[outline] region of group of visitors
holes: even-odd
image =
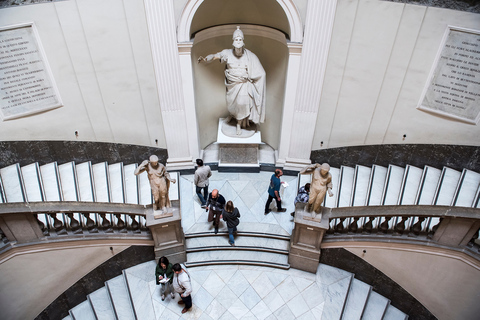
[[[190,276],[186,270],[178,263],[173,264],[163,255],[159,260],[155,272],[156,284],[161,286],[160,290],[161,300],[164,301],[167,288],[169,291],[173,300],[175,297],[175,292],[179,294],[181,300],[177,301],[179,305],[185,305],[181,312],[186,313],[192,306],[192,300],[191,296],[192,288]]]

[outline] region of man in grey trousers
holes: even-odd
[[[199,198],[201,202],[201,207],[206,209],[206,200],[209,194],[208,192],[209,178],[212,174],[209,166],[204,164],[202,159],[195,159],[198,167],[195,172],[194,179],[194,183],[196,187],[196,193]],[[203,195],[201,194],[203,189]]]

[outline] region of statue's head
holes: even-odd
[[[234,31],[233,36],[233,46],[238,49],[242,48],[244,45],[244,35],[239,26],[236,27],[238,28]]]
[[[320,166],[320,170],[322,175],[326,175],[330,170],[330,165],[328,163],[324,163]]]
[[[155,167],[156,166],[158,165],[158,160],[159,160],[157,156],[155,155],[151,155],[149,159],[150,164]]]

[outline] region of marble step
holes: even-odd
[[[369,185],[368,196],[366,204],[368,206],[376,206],[381,205],[383,192],[385,188],[386,177],[387,173],[387,169],[388,168],[376,165],[372,165],[371,175],[369,181]]]
[[[398,205],[414,205],[418,192],[422,178],[423,170],[419,168],[410,165],[406,165],[402,186],[398,201]]]
[[[264,237],[252,235],[244,235],[238,232],[234,237],[236,247],[245,247],[257,249],[262,248],[285,251],[289,251],[289,240],[285,239],[266,238]],[[186,238],[186,245],[188,251],[196,248],[213,247],[226,246],[230,247],[228,240],[228,232],[220,232],[216,235],[210,235],[212,236]]]
[[[61,319],[64,320],[73,320],[72,316],[69,315],[63,318]]]
[[[340,182],[339,183],[340,173],[340,169],[336,168],[332,168],[331,167],[330,172],[332,176],[332,191],[333,195],[332,197],[328,196],[325,197],[324,204],[325,207],[330,207],[332,208],[336,206],[338,193]]]
[[[151,261],[123,270],[123,274],[126,280],[128,289],[136,319],[156,319],[154,307],[152,299],[153,292],[155,288],[154,282],[155,280],[155,271],[156,265],[155,261]],[[150,283],[154,284],[152,289]]]
[[[93,202],[95,197],[94,197],[93,174],[91,162],[85,162],[76,165],[76,170],[78,185],[80,201]]]
[[[459,184],[455,193],[454,199],[451,206],[474,207],[475,205],[475,198],[477,194],[480,189],[480,174],[466,169],[464,169],[461,176]]]
[[[116,320],[114,309],[107,289],[106,287],[102,287],[94,292],[87,296],[90,303],[93,309],[95,315],[97,319],[108,320]]]
[[[17,163],[0,169],[0,176],[2,183],[5,198],[3,202],[25,202],[25,198],[21,173],[20,172],[20,167]]]
[[[341,166],[340,171],[339,183],[339,187],[336,207],[347,207],[351,206],[351,202],[355,169],[350,167]]]
[[[137,167],[137,164],[131,164],[123,166],[125,183],[125,202],[131,204],[139,204],[138,183],[138,176],[134,176],[134,172]]]
[[[415,204],[420,205],[432,205],[434,200],[435,195],[440,177],[442,171],[438,169],[425,165],[420,185],[419,192],[416,199]]]
[[[131,302],[129,293],[125,278],[124,278],[123,274],[106,282],[106,287],[109,293],[114,309],[115,314],[118,320],[134,320],[135,318],[133,307]]]
[[[449,206],[453,202],[456,189],[460,179],[461,172],[445,167],[444,167],[440,176],[440,180],[437,188],[433,203],[433,205],[440,205]]]
[[[404,177],[405,169],[401,167],[393,165],[389,165],[387,173],[384,192],[382,198],[382,205],[397,205]]]
[[[355,168],[353,187],[352,198],[351,202],[352,206],[365,206],[367,201],[369,188],[368,187],[372,169],[368,167],[357,165]]]
[[[92,166],[93,177],[93,181],[95,193],[95,202],[110,202],[110,196],[108,170],[108,165],[105,161],[101,163],[97,163]]]
[[[44,201],[43,188],[42,181],[40,175],[40,168],[37,162],[29,165],[21,167],[21,171],[23,179],[24,186],[26,194],[26,200],[29,202],[40,202]]]
[[[96,318],[92,307],[88,299],[70,310],[69,312],[71,317],[75,320],[96,320]]]
[[[382,320],[406,320],[408,319],[408,315],[407,315],[398,309],[391,305],[388,305],[388,306]]]
[[[326,297],[321,319],[329,320],[332,319],[334,320],[341,319],[346,303],[353,278],[353,274],[349,272],[328,265],[320,264],[317,270],[316,279],[318,284],[326,287],[327,289],[324,295]]]
[[[289,233],[279,225],[275,224],[263,223],[256,223],[242,222],[240,217],[240,223],[237,228],[239,233],[246,234],[244,235],[251,234],[256,236],[271,237],[280,239],[284,239],[289,241],[290,237]],[[204,222],[197,222],[190,228],[186,232],[184,237],[188,238],[200,236],[209,236],[213,234],[212,223]],[[219,231],[227,231],[225,223],[221,220]]]
[[[117,163],[108,165],[109,186],[110,194],[110,202],[115,203],[125,203],[124,179],[123,163]]]
[[[187,253],[187,262],[184,264],[188,267],[211,265],[216,265],[220,264],[224,265],[228,264],[266,266],[283,269],[289,269],[288,258],[288,254],[282,254],[269,252],[251,251],[237,250],[228,248],[229,250],[224,249]]]
[[[44,187],[45,201],[62,201],[62,193],[60,187],[58,168],[57,163],[53,162],[40,166],[40,169],[43,186]]]
[[[360,320],[369,295],[372,289],[370,285],[356,279],[353,279],[351,283],[347,298],[345,305],[344,311],[342,315],[342,320]]]
[[[59,183],[62,195],[63,201],[78,201],[79,199],[78,194],[78,190],[76,178],[75,162],[69,162],[58,166],[59,179]]]
[[[382,320],[387,308],[390,303],[389,299],[388,299],[373,291],[369,295],[362,317],[363,320]]]

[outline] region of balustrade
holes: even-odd
[[[19,242],[31,241],[42,237],[56,237],[95,234],[151,234],[146,225],[145,208],[140,205],[100,203],[60,202],[40,203],[13,203],[0,206],[0,232],[2,243],[6,243],[13,240]],[[16,236],[14,229],[20,230],[26,227],[32,230],[27,235]],[[2,231],[1,226],[9,226]],[[10,233],[3,234],[8,229]]]
[[[352,236],[360,238],[377,239],[382,242],[385,237],[390,237],[399,241],[416,239],[424,241],[457,247],[464,247],[476,253],[480,252],[479,230],[480,226],[480,210],[473,208],[467,208],[436,206],[404,206],[400,208],[396,206],[373,207],[332,208],[325,208],[322,219],[328,219],[329,222],[324,241],[334,241],[334,239],[353,239]]]

